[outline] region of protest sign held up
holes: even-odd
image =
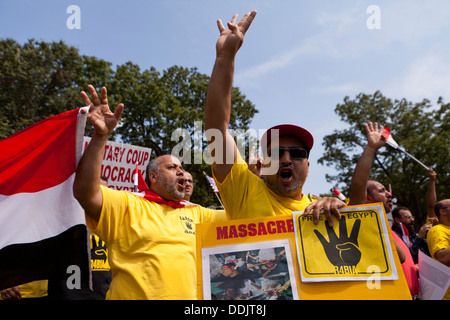
[[[321,219],[317,226],[310,219],[295,211],[292,215],[198,224],[196,229],[198,294],[199,299],[247,299],[251,300],[328,299],[412,299],[408,287],[386,220],[382,206],[378,205],[347,206],[339,211],[344,218],[332,228],[326,226],[326,219]]]
[[[305,216],[298,211],[294,216],[296,231],[296,241],[299,254],[302,281],[309,282],[355,280],[367,280],[375,274],[382,279],[398,279],[397,273],[389,240],[388,227],[385,222],[382,205],[356,209],[346,208],[341,210],[341,220],[335,222],[334,227],[330,227],[325,219],[320,221],[318,225],[314,224],[311,216]]]
[[[143,176],[145,176],[145,172],[152,150],[148,148],[115,142],[108,141],[103,157],[101,173],[108,181],[108,187],[118,190],[123,190],[133,192],[134,190],[134,172],[135,174],[136,164]],[[88,137],[84,137],[84,150],[85,150],[91,139]]]

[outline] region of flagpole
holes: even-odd
[[[406,151],[399,148],[397,149],[401,151],[404,153],[414,160],[422,166],[427,170],[429,170],[429,167],[428,167],[420,161]]]
[[[215,194],[222,207],[223,208],[224,208],[223,204],[220,198],[216,192]]]
[[[399,148],[399,146],[397,142],[395,141],[390,133],[390,129],[388,127],[384,127],[383,134],[383,135],[386,139],[387,144],[396,149],[404,153],[414,160],[426,169],[428,170],[431,168],[429,168],[413,156],[406,151]]]

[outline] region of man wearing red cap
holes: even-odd
[[[237,14],[232,19],[225,28],[220,19],[217,22],[220,36],[216,44],[216,59],[209,86],[206,107],[206,135],[209,140],[213,166],[213,173],[222,197],[226,211],[234,219],[289,214],[293,211],[304,211],[308,213],[313,213],[315,223],[319,223],[319,211],[323,210],[329,223],[333,226],[332,215],[340,219],[339,208],[344,207],[345,203],[336,198],[321,198],[313,203],[301,192],[308,174],[309,164],[308,157],[314,143],[313,137],[306,129],[293,125],[278,125],[268,130],[262,137],[261,144],[264,154],[267,158],[267,163],[263,165],[261,172],[261,179],[252,173],[238,151],[235,141],[228,132],[229,121],[231,112],[231,95],[235,58],[236,54],[243,42],[244,35],[250,26],[256,15],[256,11],[246,14],[237,25]]]

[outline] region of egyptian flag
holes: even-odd
[[[396,149],[398,149],[399,145],[398,144],[393,138],[391,134],[390,128],[386,127],[384,127],[383,131],[383,135],[386,139],[386,142],[392,147]]]
[[[400,223],[400,227],[402,232],[402,238],[403,242],[408,246],[409,249],[412,245],[411,241],[410,243],[409,232],[406,226],[402,223]]]
[[[224,207],[222,202],[219,196],[219,191],[214,179],[213,178],[209,176],[203,171],[203,173],[208,181],[217,198],[220,203],[222,208]]]
[[[134,192],[138,192],[143,191],[148,189],[148,187],[139,169],[138,164],[136,164],[136,167],[133,176],[133,178]]]
[[[332,190],[333,192],[340,200],[345,202],[346,201],[346,197],[338,190],[335,188]]]
[[[209,176],[204,172],[203,172],[212,189],[214,193],[219,193],[218,187],[217,186],[213,178]]]
[[[387,144],[388,144],[395,149],[401,151],[419,164],[426,169],[429,170],[430,168],[416,158],[405,150],[401,150],[403,149],[399,148],[399,144],[394,140],[392,136],[389,128],[385,127],[384,127],[383,131],[383,135],[386,139]]]
[[[84,213],[82,208],[74,197],[72,191],[76,168],[82,152],[86,115],[81,113],[79,109],[74,109],[43,120],[11,136],[0,141],[0,290],[36,280],[49,279],[49,297],[52,290],[61,298],[65,298],[61,290],[66,289],[69,282],[72,289],[89,283],[89,245]]]

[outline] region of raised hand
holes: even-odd
[[[430,181],[431,181],[435,182],[437,178],[437,174],[434,170],[430,168],[430,169],[427,170],[427,176],[429,177]]]
[[[103,202],[102,193],[100,189],[100,180],[102,160],[106,143],[110,134],[118,123],[122,114],[124,108],[123,104],[119,104],[113,114],[109,107],[107,97],[107,91],[104,86],[101,90],[101,94],[99,98],[95,89],[91,84],[88,88],[91,98],[82,90],[81,95],[86,106],[90,106],[87,117],[94,127],[94,131],[92,138],[81,159],[78,165],[73,188],[74,195],[88,215],[96,221],[99,221]],[[83,108],[81,112],[85,112]]]
[[[92,85],[88,85],[88,90],[91,96],[92,102],[84,91],[81,92],[81,95],[86,106],[90,106],[89,113],[87,117],[94,127],[94,133],[98,135],[109,136],[118,123],[122,114],[124,108],[124,104],[119,104],[116,109],[114,113],[110,110],[108,103],[107,96],[107,90],[104,86],[101,90],[101,94],[99,98],[95,89]]]
[[[228,55],[233,56],[236,54],[243,42],[245,33],[248,29],[257,13],[257,11],[255,10],[250,13],[245,14],[241,20],[236,26],[238,15],[236,14],[232,17],[231,21],[227,23],[228,29],[224,27],[223,22],[219,19],[217,20],[217,24],[220,34],[219,38],[216,44],[216,50],[217,56]]]
[[[384,137],[383,132],[384,127],[380,125],[380,129],[378,129],[378,124],[376,121],[373,125],[372,122],[368,122],[370,123],[365,124],[367,135],[368,146],[373,148],[377,150],[383,146],[384,146],[386,142],[386,138]]]

